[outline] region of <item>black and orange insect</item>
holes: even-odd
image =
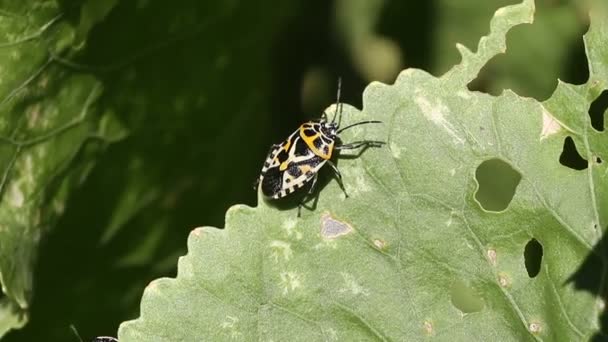
[[[283,142],[279,144],[272,145],[265,162],[256,185],[260,185],[263,195],[268,198],[279,199],[289,195],[310,182],[310,187],[307,194],[298,205],[298,218],[300,214],[301,208],[314,191],[320,169],[326,164],[331,167],[346,197],[349,197],[342,181],[342,176],[335,163],[331,160],[334,155],[334,151],[351,150],[366,147],[380,147],[384,142],[365,140],[343,144],[339,137],[340,133],[349,128],[359,125],[382,122],[377,120],[360,121],[341,128],[342,114],[342,105],[340,101],[341,81],[339,80],[338,85],[336,105],[333,118],[330,122],[325,111],[321,118],[304,123]]]

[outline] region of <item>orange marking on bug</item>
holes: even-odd
[[[326,153],[323,151],[318,149],[314,144],[315,140],[320,138],[320,133],[318,132],[312,136],[308,136],[305,134],[306,124],[300,125],[300,136],[308,146],[312,150],[314,154],[326,160],[331,159],[334,143],[328,144],[328,152]]]
[[[281,163],[279,167],[279,170],[282,171],[286,170],[288,168],[288,164],[290,164],[286,161],[282,163]]]
[[[313,169],[311,167],[310,165],[303,164],[305,165],[300,165],[298,166],[300,170],[303,174],[305,174]]]
[[[288,152],[290,147],[291,147],[291,143],[292,143],[291,139],[288,139],[284,147],[283,146],[284,151]]]

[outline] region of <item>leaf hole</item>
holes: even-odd
[[[598,98],[593,101],[591,105],[589,110],[589,114],[591,121],[592,127],[598,131],[604,131],[605,127],[606,114],[608,111],[608,90],[604,90]]]
[[[588,166],[588,162],[580,155],[572,138],[569,136],[565,138],[562,152],[559,159],[560,164],[569,168],[576,170],[585,170]]]
[[[542,261],[543,253],[543,248],[541,244],[533,237],[526,245],[524,249],[524,262],[527,273],[530,278],[535,278],[539,274]]]
[[[451,287],[450,291],[451,301],[452,305],[463,313],[469,313],[478,312],[482,310],[484,306],[484,302],[476,291],[461,280],[455,280]]]
[[[538,100],[544,100],[549,98],[556,88],[558,79],[571,84],[583,84],[590,78],[582,35],[587,31],[587,27],[574,12],[560,15],[560,20],[555,20],[558,11],[554,5],[538,4],[534,23],[516,26],[507,33],[507,53],[497,55],[490,59],[480,71],[477,77],[467,85],[469,90],[482,92],[498,97],[504,90],[509,89],[521,96],[532,97]],[[578,25],[579,29],[567,29],[563,26],[563,22],[567,22],[573,25]],[[539,68],[529,61],[542,61],[543,67]]]
[[[475,176],[478,184],[478,188],[475,194],[475,198],[484,210],[489,211],[502,211],[506,209],[512,200],[517,187],[521,180],[521,174],[512,168],[511,165],[500,159],[491,159],[483,162],[478,166]]]

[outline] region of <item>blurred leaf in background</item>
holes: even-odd
[[[184,254],[186,237],[192,227],[203,225],[223,226],[225,209],[235,203],[255,204],[255,195],[251,188],[270,144],[280,141],[307,117],[316,117],[333,100],[337,76],[344,76],[344,101],[360,107],[363,87],[373,79],[391,83],[401,68],[416,66],[438,75],[459,61],[455,42],[474,47],[479,36],[487,34],[492,13],[510,1],[464,2],[436,1],[302,1],[250,3],[233,1],[206,2],[186,0],[176,2],[99,0],[65,1],[28,2],[2,1],[0,36],[5,33],[8,45],[1,48],[5,95],[30,93],[19,87],[36,69],[48,74],[49,88],[56,91],[32,98],[24,95],[6,103],[0,118],[0,133],[8,139],[0,144],[1,171],[7,170],[0,203],[2,224],[15,227],[16,212],[6,204],[12,184],[19,184],[28,172],[26,156],[41,148],[54,153],[41,155],[37,174],[31,203],[19,212],[34,232],[19,236],[20,241],[1,238],[3,264],[9,272],[18,260],[22,282],[30,284],[7,287],[33,292],[30,323],[23,329],[9,334],[7,341],[69,340],[69,325],[73,323],[84,337],[113,333],[120,322],[137,316],[142,288],[156,277],[174,275],[177,257]],[[484,72],[474,84],[480,90],[494,92],[508,86],[525,88],[526,95],[549,95],[557,77],[584,81],[586,73],[576,66],[585,64],[580,33],[585,31],[587,20],[576,1],[539,1],[537,18],[546,25],[534,35],[509,35],[509,45],[520,52]],[[50,108],[62,106],[63,120],[45,113],[51,124],[45,131],[24,129],[27,107],[39,102]],[[79,118],[72,108],[81,109],[89,102],[86,120],[62,134],[27,145],[28,139],[44,137],[69,119]],[[22,305],[7,319],[6,328],[22,325],[31,295],[20,295]],[[547,67],[528,70],[527,48],[549,56]],[[17,294],[4,288],[8,313],[15,309]],[[99,154],[100,147],[123,136],[126,130],[130,135]],[[48,203],[65,210],[57,223]],[[22,258],[15,258],[15,247],[28,253]],[[21,53],[19,60],[8,61],[15,50]],[[18,39],[31,36],[25,42],[13,45]],[[11,134],[28,134],[18,139]]]
[[[75,27],[66,21],[58,4],[48,1],[2,2],[0,28],[0,197],[0,279],[2,286],[0,336],[10,329],[22,326],[27,320],[37,277],[33,272],[41,243],[64,210],[68,196],[75,187],[81,184],[90,170],[100,149],[125,134],[110,108],[100,108],[96,103],[102,92],[103,85],[91,75],[67,69],[61,66],[56,57],[70,55],[70,46],[74,43]]]

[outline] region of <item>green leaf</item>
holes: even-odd
[[[507,54],[500,54],[487,63],[480,74],[472,85],[474,89],[481,88],[493,94],[498,94],[504,89],[511,89],[521,95],[529,96],[539,99],[547,99],[555,88],[558,79],[568,79],[572,82],[581,83],[585,81],[571,74],[577,65],[572,64],[582,47],[581,35],[588,23],[586,1],[582,1],[565,1],[555,2],[539,1],[533,25],[523,25],[512,30],[507,36],[509,50]],[[459,61],[460,57],[452,47],[458,42],[466,46],[474,46],[479,36],[487,31],[487,20],[498,7],[516,2],[512,0],[503,0],[479,2],[474,0],[455,1],[439,1],[434,46],[437,52],[434,57],[432,73],[437,74],[443,73]],[[543,60],[543,67],[539,68],[536,63],[530,63],[531,60]]]
[[[11,6],[4,3],[0,16],[0,35],[3,40],[0,45],[0,278],[3,294],[0,321],[0,336],[12,328],[21,327],[26,321],[32,295],[33,269],[40,242],[63,209],[69,191],[82,182],[91,166],[97,150],[108,142],[122,135],[121,126],[109,112],[101,113],[94,105],[101,92],[101,84],[92,76],[71,71],[59,62],[58,56],[68,56],[74,33],[73,27],[65,21],[59,6],[55,1],[22,1]]]
[[[441,340],[586,340],[599,329],[597,294],[576,290],[570,279],[602,235],[608,221],[608,150],[606,133],[592,130],[587,112],[590,104],[608,85],[606,41],[608,22],[604,11],[595,11],[585,40],[590,64],[590,81],[580,87],[561,83],[553,96],[544,103],[506,91],[499,97],[469,91],[466,86],[492,57],[506,50],[506,33],[516,25],[533,21],[534,3],[530,0],[496,11],[489,35],[482,38],[475,54],[459,45],[462,61],[439,79],[419,70],[404,70],[393,85],[373,83],[365,90],[363,111],[345,105],[345,124],[366,119],[381,119],[385,124],[360,126],[344,133],[342,140],[385,139],[387,148],[365,150],[359,158],[341,159],[339,164],[350,198],[345,198],[334,180],[321,190],[316,210],[305,211],[299,220],[295,210],[282,210],[260,199],[258,207],[234,206],[227,212],[224,231],[206,227],[193,230],[188,241],[188,254],[180,259],[177,278],[155,280],[143,293],[140,318],[120,325],[120,341],[231,340],[420,340],[431,337]],[[572,136],[580,153],[589,161],[587,170],[575,171],[558,163],[565,137]],[[525,268],[535,260],[525,251],[534,238],[542,246],[539,274]],[[510,181],[500,190],[493,178],[484,172]],[[501,191],[495,202],[488,203],[485,196],[490,191]]]

